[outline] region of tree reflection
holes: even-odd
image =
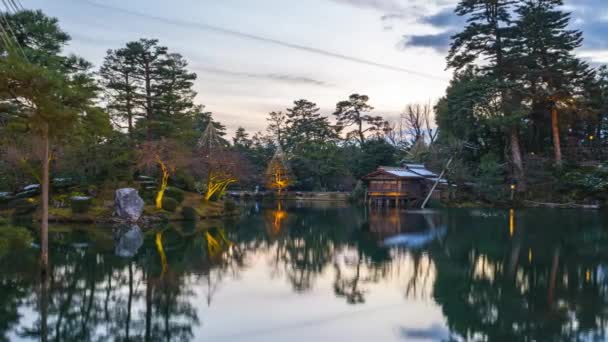
[[[38,280],[36,249],[29,247],[30,242],[17,244],[0,254],[0,340],[19,338],[70,341],[105,340],[196,340],[194,327],[201,325],[197,305],[221,305],[214,297],[228,281],[239,281],[243,272],[261,260],[270,263],[268,270],[282,286],[290,287],[295,295],[308,291],[328,291],[339,300],[354,305],[368,305],[385,291],[398,291],[400,297],[408,301],[432,301],[440,306],[452,335],[469,340],[606,340],[608,280],[606,276],[608,235],[599,215],[556,212],[540,215],[534,211],[451,210],[444,215],[387,211],[372,213],[366,221],[365,212],[352,209],[308,209],[283,204],[259,215],[249,215],[237,223],[211,221],[186,229],[178,225],[165,225],[143,231],[143,245],[131,253],[115,252],[115,239],[108,229],[52,227],[51,270],[47,279]],[[399,245],[388,247],[385,241],[397,234],[419,234],[447,224],[447,233],[417,246]],[[19,315],[29,312],[37,313],[26,320]]]
[[[432,252],[438,269],[433,296],[442,307],[451,329],[467,339],[500,340],[572,340],[585,339],[596,340],[605,338],[607,312],[601,308],[606,303],[608,286],[602,279],[585,278],[585,270],[594,270],[598,272],[605,267],[606,254],[596,247],[607,242],[608,238],[594,215],[589,215],[591,221],[568,224],[569,216],[556,212],[554,217],[536,217],[532,210],[517,216],[516,225],[512,214],[502,222],[509,222],[507,232],[499,234],[489,226],[500,226],[503,216],[489,217],[473,222],[467,214],[457,213],[450,215],[452,227],[462,227],[468,225],[468,229],[453,229],[446,241],[446,249]],[[584,232],[579,229],[584,226],[588,227]],[[527,258],[529,252],[534,258]]]

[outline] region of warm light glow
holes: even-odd
[[[207,247],[209,257],[215,258],[219,256],[233,244],[226,236],[223,230],[218,229],[217,237],[215,237],[208,231],[204,232],[204,236],[207,242]]]
[[[157,210],[158,209],[162,209],[162,202],[165,190],[166,190],[168,183],[169,175],[170,177],[169,171],[165,164],[161,159],[159,155],[157,153],[156,158],[156,159],[161,169],[162,174],[161,183],[159,190],[157,194],[155,202]]]
[[[288,188],[292,183],[293,185],[293,180],[290,175],[290,171],[285,159],[282,149],[278,146],[276,151],[268,166],[266,173],[266,184],[269,189],[273,189],[277,190],[279,196],[281,195],[282,191]]]
[[[589,138],[590,141],[594,140],[594,136],[592,135],[590,135]]]
[[[528,254],[528,260],[530,264],[532,261],[532,251],[533,250],[529,249]]]
[[[510,186],[511,190],[515,190],[516,189],[516,185],[514,184],[513,184]]]
[[[207,190],[204,197],[207,201],[211,199],[215,194],[218,197],[222,196],[229,185],[238,182],[236,178],[229,175],[223,175],[216,172],[212,172],[209,176],[207,187]]]
[[[509,233],[511,237],[514,235],[515,226],[514,215],[514,209],[510,209],[509,218]]]
[[[589,270],[587,270],[585,274],[585,279],[587,283],[590,282],[591,276],[591,274]]]
[[[155,242],[157,250],[161,259],[161,265],[162,269],[161,273],[161,277],[165,275],[168,267],[167,266],[167,260],[162,241],[162,232],[158,231],[156,234]]]
[[[221,247],[219,243],[209,232],[205,232],[205,237],[207,241],[207,245],[208,253],[210,256],[214,257],[220,254],[221,252]]]
[[[271,234],[274,236],[278,235],[282,229],[282,225],[284,220],[286,220],[288,215],[287,212],[282,210],[282,206],[280,202],[280,200],[277,205],[277,209],[272,211],[271,210],[272,221]]]

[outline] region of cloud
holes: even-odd
[[[447,340],[450,336],[450,331],[445,327],[439,324],[433,324],[426,328],[411,328],[401,327],[398,329],[398,333],[403,339],[408,341],[413,339],[420,340]]]
[[[447,52],[450,43],[451,37],[464,27],[466,20],[463,18],[456,15],[452,7],[447,7],[442,10],[434,14],[421,17],[417,22],[428,25],[435,31],[440,31],[437,33],[433,33],[417,35],[405,35],[401,43],[402,47],[419,47],[430,48],[438,52],[443,53]]]
[[[116,12],[135,17],[138,17],[163,23],[169,25],[200,30],[233,37],[284,47],[310,53],[343,60],[355,63],[408,74],[444,82],[443,78],[436,75],[429,74],[397,66],[365,59],[332,51],[309,46],[297,44],[291,42],[239,31],[228,28],[210,25],[202,22],[195,22],[169,18],[146,14],[141,12],[113,6],[90,0],[81,0],[82,3],[102,9]],[[379,0],[377,1],[354,0],[346,2],[353,3],[374,3],[378,4],[387,3],[391,3],[394,1],[387,1]]]
[[[381,12],[388,13],[395,13],[393,12],[401,13],[405,12],[408,8],[395,0],[330,0],[337,3],[339,3],[353,6],[355,7],[373,9]]]
[[[421,47],[430,48],[440,53],[446,52],[449,48],[451,37],[455,32],[449,31],[440,34],[418,35],[408,36],[404,37],[403,45],[408,46]]]
[[[327,87],[333,86],[326,82],[303,76],[294,75],[279,73],[258,73],[242,72],[222,69],[209,67],[194,66],[193,69],[204,72],[230,76],[232,77],[245,78],[258,79],[276,81],[294,84],[303,84]]]
[[[571,28],[582,30],[584,39],[583,47],[586,51],[586,57],[592,61],[597,62],[596,57],[600,55],[605,56],[602,51],[608,50],[608,40],[605,39],[608,22],[608,2],[604,0],[572,0],[567,2],[563,9],[572,13]],[[424,16],[417,21],[420,23],[430,25],[432,29],[440,32],[418,35],[406,35],[401,43],[402,47],[420,47],[431,48],[439,52],[445,53],[448,50],[451,36],[460,31],[465,24],[465,18],[457,16],[453,11],[454,7],[453,5],[444,8],[440,11],[432,15]],[[589,53],[593,51],[598,51],[598,54]]]

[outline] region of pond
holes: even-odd
[[[47,281],[38,281],[35,244],[19,244],[9,238],[0,245],[0,340],[36,340],[81,341],[131,340],[170,341],[326,341],[537,340],[606,340],[608,317],[608,218],[604,213],[591,211],[528,209],[521,210],[460,209],[416,211],[376,210],[334,205],[314,207],[293,203],[267,206],[249,205],[240,218],[227,221],[167,225],[141,231],[136,227],[52,227],[50,236],[52,273]]]

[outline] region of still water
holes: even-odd
[[[460,340],[521,341],[606,340],[608,317],[608,218],[604,213],[591,211],[519,210],[366,211],[362,208],[339,206],[311,207],[286,203],[269,207],[249,206],[242,217],[229,221],[207,222],[194,225],[168,225],[142,231],[135,227],[53,227],[50,240],[52,271],[48,282],[40,282],[37,271],[35,243],[19,245],[16,238],[4,243],[0,259],[0,340],[107,341],[111,340],[190,341],[409,341]]]

